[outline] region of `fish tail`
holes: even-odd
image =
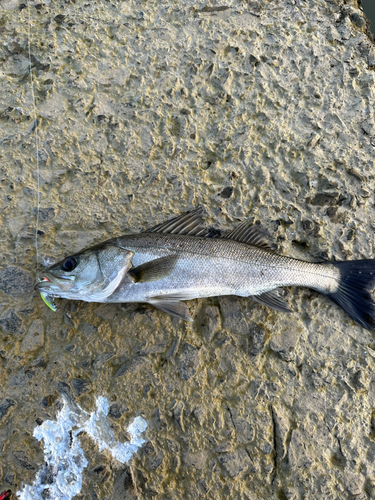
[[[340,272],[337,289],[324,294],[336,303],[354,320],[366,329],[375,330],[375,303],[371,293],[375,286],[375,259],[362,260],[338,262],[330,262],[329,264],[337,268]]]

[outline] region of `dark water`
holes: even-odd
[[[371,22],[371,30],[374,35],[375,33],[375,0],[362,0],[362,7],[366,15]]]

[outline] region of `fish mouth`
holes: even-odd
[[[49,290],[53,285],[50,279],[44,277],[35,285],[34,289],[39,292],[41,292]]]
[[[57,287],[59,287],[59,285],[58,280],[69,281],[74,281],[75,277],[73,276],[58,276],[53,279],[45,277],[41,278],[41,280],[35,285],[34,289],[39,292],[42,292],[48,290],[52,290]]]

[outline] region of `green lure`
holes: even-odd
[[[43,301],[52,311],[56,312],[57,308],[51,296],[43,292],[40,293],[40,294]]]

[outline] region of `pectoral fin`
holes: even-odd
[[[151,300],[147,301],[155,307],[171,315],[181,319],[185,321],[193,321],[188,308],[185,303],[178,301],[173,301],[154,299],[156,300]]]
[[[262,294],[250,297],[255,301],[261,304],[279,311],[284,312],[293,312],[285,300],[279,296],[280,288],[276,288],[276,289],[266,292]]]
[[[156,281],[166,277],[172,272],[176,264],[178,259],[178,255],[172,255],[170,256],[162,257],[145,263],[138,266],[129,270],[128,274],[135,283],[144,283]]]

